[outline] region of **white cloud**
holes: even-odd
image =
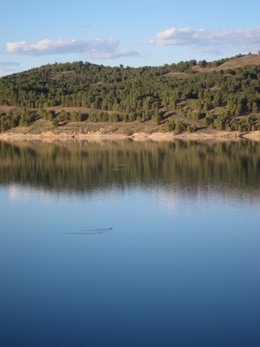
[[[11,42],[7,42],[5,47],[6,53],[26,54],[30,55],[37,54],[41,55],[48,54],[74,53],[81,53],[88,52],[94,49],[99,50],[114,50],[118,46],[119,42],[116,38],[97,38],[96,39],[86,40],[61,39],[55,40],[51,40],[47,39],[43,40],[33,43],[27,41]]]
[[[11,54],[36,55],[61,54],[74,53],[83,53],[91,57],[101,59],[116,58],[128,56],[139,56],[138,52],[128,51],[118,51],[117,48],[120,42],[117,39],[110,37],[106,38],[98,38],[86,40],[61,39],[57,40],[51,40],[47,39],[38,41],[34,43],[27,41],[11,42],[7,42],[5,46],[5,52]]]
[[[150,42],[151,44],[165,46],[190,46],[196,48],[202,48],[214,51],[224,50],[232,48],[239,50],[250,50],[255,51],[260,49],[260,28],[254,28],[235,30],[228,30],[210,31],[203,29],[196,30],[186,27],[188,28],[170,28],[156,34],[154,38]]]

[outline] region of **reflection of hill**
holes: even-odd
[[[203,144],[182,142],[162,143],[135,143],[128,141],[116,143],[111,142],[97,143],[71,143],[64,145],[29,143],[19,145],[15,144],[0,143],[0,184],[18,183],[42,187],[53,190],[80,192],[103,188],[108,188],[112,186],[125,187],[132,185],[171,185],[196,189],[210,185],[211,187],[225,185],[226,188],[246,190],[260,190],[260,144],[249,142]]]

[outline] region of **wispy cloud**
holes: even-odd
[[[11,54],[36,55],[62,54],[79,53],[83,53],[93,58],[106,59],[123,57],[130,56],[139,56],[138,52],[130,51],[123,51],[117,50],[120,42],[117,38],[109,37],[107,38],[98,38],[86,40],[61,39],[57,40],[51,40],[47,39],[38,41],[33,43],[28,41],[7,42],[5,46],[5,52]]]
[[[11,61],[1,61],[0,64],[0,72],[11,72],[16,70],[14,69],[20,65],[20,63],[19,62]]]
[[[0,67],[8,67],[6,68],[16,67],[20,65],[20,64],[19,62],[11,61],[1,61],[0,63]]]
[[[183,28],[175,28],[173,27],[158,33],[150,41],[151,44],[165,46],[189,46],[195,48],[201,48],[213,52],[223,51],[232,48],[238,50],[253,50],[251,51],[259,50],[260,44],[260,28],[252,28],[236,30],[228,30],[210,31],[203,29],[195,30],[189,27]]]
[[[98,59],[115,59],[123,57],[139,57],[140,55],[137,51],[119,50],[117,51],[112,52],[104,51],[92,51],[91,54],[92,57]]]

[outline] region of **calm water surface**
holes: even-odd
[[[260,339],[260,144],[243,142],[226,144],[166,143],[161,144],[118,142],[60,145],[32,143],[13,145],[0,142],[0,219],[0,347],[154,347],[226,347],[260,347]]]

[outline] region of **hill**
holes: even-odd
[[[194,72],[208,72],[219,71],[223,70],[224,71],[230,69],[242,68],[248,66],[256,65],[260,65],[260,54],[252,54],[248,55],[241,55],[231,58],[229,58],[213,62],[208,64],[204,67],[198,66],[198,65],[193,67],[192,70]]]
[[[260,55],[250,55],[238,56],[211,62],[192,60],[175,64],[169,64],[159,67],[151,67],[147,66],[138,68],[124,67],[110,67],[80,62],[48,65],[0,78],[0,130],[3,132],[18,126],[17,131],[22,131],[22,127],[26,126],[26,131],[37,132],[44,130],[60,129],[64,128],[79,132],[99,131],[112,132],[118,131],[124,133],[139,131],[151,132],[160,131],[172,131],[179,133],[184,131],[193,132],[206,128],[243,131],[260,130]]]

